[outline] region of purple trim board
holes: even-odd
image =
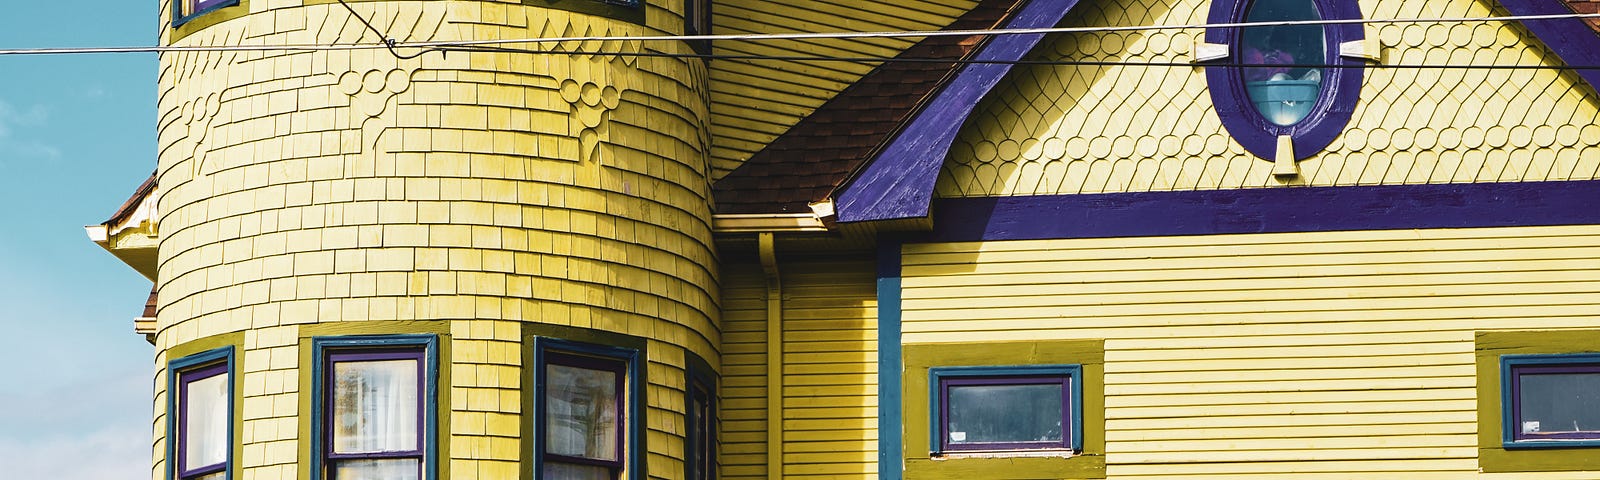
[[[1568,66],[1600,66],[1600,36],[1582,19],[1570,18],[1564,19],[1524,21],[1523,25],[1558,56]],[[1512,15],[1520,16],[1573,14],[1573,10],[1560,0],[1500,0],[1500,4]],[[1593,89],[1600,88],[1600,69],[1586,68],[1575,71]]]
[[[1044,34],[996,35],[972,57],[977,61],[998,61],[1002,63],[970,63],[963,67],[954,79],[874,158],[837,196],[839,222],[854,222],[921,217],[926,215],[937,175],[956,135],[978,103],[1006,76],[1012,66],[1009,62],[1021,59],[1044,38]],[[1054,27],[1079,0],[1031,0],[1005,24],[1006,29]]]
[[[836,195],[839,222],[853,222],[921,218],[929,215],[935,181],[952,141],[972,109],[1009,71],[1009,65],[974,63],[963,68],[955,79],[874,159]],[[1600,37],[1581,19],[1526,21],[1525,26],[1568,65],[1587,66],[1600,65]],[[1005,28],[1021,28],[1054,25],[1077,4],[1078,0],[1033,0]],[[1009,35],[998,37],[983,49],[975,58],[993,60],[1019,60],[1043,38],[1038,35]],[[1303,120],[1306,130],[1295,140],[1297,153],[1309,154],[1326,146],[1311,148],[1323,138],[1336,138],[1344,124],[1325,117],[1322,121]],[[1570,14],[1571,10],[1559,0],[1501,0],[1501,4],[1513,15]],[[1360,89],[1359,77],[1335,86],[1334,100],[1327,102],[1329,110],[1349,108],[1340,98],[1344,89]],[[1600,69],[1580,69],[1576,72],[1592,89],[1600,85]],[[1339,33],[1339,38],[1360,38],[1361,34]],[[1247,149],[1259,151],[1259,146]]]
[[[1600,181],[1537,182],[1255,189],[1233,190],[940,199],[934,203],[933,232],[906,239],[910,242],[941,242],[1262,233],[1600,224]]]

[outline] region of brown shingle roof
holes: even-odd
[[[974,52],[982,44],[983,36],[931,36],[901,52],[898,59],[946,59],[950,61],[912,61],[883,63],[807,116],[712,187],[719,213],[810,213],[808,204],[822,200],[847,179],[905,124],[926,100],[952,78],[962,64],[956,61]],[[949,30],[990,29],[1000,24],[1021,0],[983,0],[944,29]]]
[[[153,172],[150,177],[138,187],[135,191],[104,224],[111,225],[121,222],[134,212],[150,193],[154,191],[157,185],[157,177]]]
[[[1600,13],[1600,0],[1563,0],[1575,13],[1586,14],[1591,14]],[[1590,25],[1590,27],[1600,33],[1600,18],[1589,18],[1584,20]]]

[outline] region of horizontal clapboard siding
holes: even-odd
[[[1113,478],[1472,478],[1477,472],[1477,410],[1473,331],[1491,329],[1600,328],[1600,226],[1570,226],[1413,231],[1386,231],[926,244],[905,245],[903,264],[903,327],[905,343],[970,342],[1039,339],[1105,339],[1107,474]],[[1536,478],[1598,478],[1593,474],[1574,473]],[[1488,478],[1534,478],[1514,475],[1484,475]]]
[[[877,463],[877,368],[875,264],[866,259],[858,261],[797,261],[780,263],[784,322],[783,389],[785,400],[780,427],[784,430],[783,471],[784,478],[876,478]],[[746,264],[724,267],[724,330],[722,478],[758,478],[766,475],[767,381],[765,280],[759,266]]]
[[[713,177],[718,179],[877,65],[870,62],[773,60],[730,58],[710,61]],[[713,34],[743,34],[937,30],[972,8],[977,0],[938,0],[922,2],[898,2],[886,0],[718,0],[714,5]],[[746,42],[720,41],[712,47],[716,55],[785,57],[812,56],[863,58],[893,57],[918,40],[913,38],[889,39],[831,39]]]

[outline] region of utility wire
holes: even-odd
[[[788,40],[849,39],[963,36],[1034,35],[1065,33],[1108,33],[1117,32],[1317,25],[1352,25],[1418,23],[1462,23],[1518,22],[1600,18],[1598,13],[1485,17],[1323,20],[1107,27],[1063,27],[1018,29],[801,33],[711,35],[621,36],[559,37],[423,42],[400,42],[388,37],[360,16],[356,15],[367,28],[381,37],[381,43],[342,45],[307,44],[190,46],[92,47],[80,48],[24,48],[0,49],[0,56],[31,55],[208,52],[288,52],[387,49],[399,56],[396,48],[444,49],[459,50],[463,47],[482,47],[499,45],[590,42],[723,41],[753,42]],[[602,54],[591,52],[569,51],[506,50],[505,53]],[[740,58],[731,56],[681,54],[685,57],[703,56],[710,58]],[[870,58],[869,61],[906,61],[910,59]],[[752,59],[784,59],[789,57],[748,56]],[[828,61],[831,57],[805,58],[805,60]],[[340,0],[342,5],[354,12],[351,6]],[[842,57],[839,61],[858,61]],[[419,53],[401,58],[415,58]],[[645,55],[639,52],[624,55]]]
[[[382,43],[392,55],[398,59],[410,59],[418,57],[432,50],[432,49],[425,48],[417,53],[409,55],[402,55],[396,49],[397,41],[378,29],[362,16],[344,0],[337,1],[348,10],[350,14],[360,21],[371,32],[379,36]]]

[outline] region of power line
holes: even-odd
[[[258,45],[97,47],[69,48],[24,48],[0,49],[0,56],[145,53],[217,52],[292,52],[419,48],[424,49],[461,50],[465,47],[490,47],[498,45],[590,42],[725,41],[750,42],[792,40],[899,38],[921,38],[947,36],[981,36],[1083,33],[1107,33],[1137,31],[1181,30],[1316,25],[1348,25],[1426,23],[1469,23],[1518,22],[1600,18],[1599,13],[1484,17],[1321,20],[1110,27],[1064,27],[1017,29],[800,33],[713,35],[615,36],[558,37],[418,42],[400,42],[386,36],[363,18],[355,16],[383,40],[377,44],[292,44]],[[627,53],[501,49],[503,53],[571,54],[589,55],[602,54],[645,55],[641,53]],[[676,56],[716,58],[741,58],[737,56],[683,54]],[[803,60],[822,61],[834,60],[829,57],[808,57]],[[747,56],[753,59],[784,59],[789,57]],[[890,58],[870,58],[869,61],[890,61]],[[857,59],[838,59],[838,61],[857,61]],[[928,59],[932,61],[951,61],[939,59]]]

